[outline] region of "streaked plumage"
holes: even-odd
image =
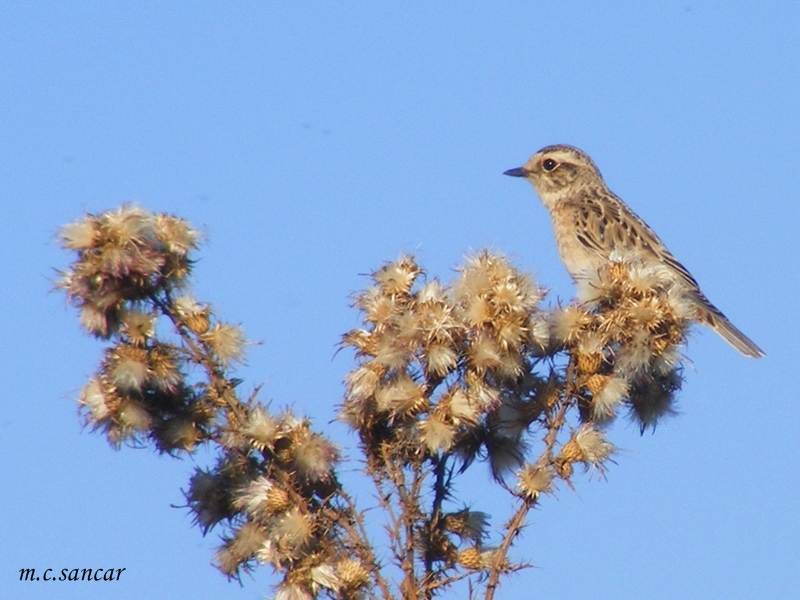
[[[765,355],[760,348],[730,322],[703,294],[693,276],[668,250],[649,226],[642,220],[619,198],[609,190],[596,166],[589,156],[576,148],[564,145],[547,146],[538,152],[522,167],[505,171],[506,175],[527,178],[533,185],[540,198],[552,217],[556,241],[561,258],[573,279],[578,280],[607,263],[613,253],[647,261],[657,261],[670,269],[696,307],[695,320],[709,326],[742,354],[757,358]]]

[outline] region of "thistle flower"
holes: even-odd
[[[413,353],[407,344],[400,343],[396,335],[390,334],[378,334],[375,339],[375,347],[374,362],[382,367],[398,370],[398,371],[405,370],[414,358]]]
[[[365,322],[374,324],[379,332],[390,325],[397,315],[402,312],[404,304],[400,299],[393,295],[387,295],[380,287],[372,287],[367,290],[356,298],[356,304],[365,314],[364,318]]]
[[[184,376],[179,367],[179,357],[175,349],[165,344],[160,343],[155,345],[150,349],[148,357],[148,383],[155,388],[164,392],[173,393],[177,392],[184,382]]]
[[[311,520],[308,515],[304,514],[296,506],[284,512],[276,518],[269,532],[269,537],[278,544],[279,547],[289,552],[293,552],[300,549],[308,543],[313,533],[314,528]]]
[[[582,307],[575,305],[570,305],[565,308],[553,312],[550,322],[552,337],[563,344],[570,344],[578,340],[591,325],[594,321],[594,317]]]
[[[350,590],[354,590],[365,586],[369,581],[369,574],[365,568],[359,560],[351,558],[346,558],[339,561],[336,565],[336,572],[343,588]]]
[[[313,600],[313,596],[306,588],[299,584],[286,582],[284,582],[276,587],[277,591],[274,600]]]
[[[247,420],[242,429],[242,433],[256,449],[263,452],[266,448],[272,448],[274,442],[280,430],[280,422],[269,414],[268,410],[261,405],[257,404],[248,411]]]
[[[487,534],[489,514],[483,512],[470,510],[466,508],[456,512],[445,514],[443,518],[443,526],[446,531],[457,534],[461,539],[468,539],[478,544]]]
[[[342,583],[336,572],[335,566],[326,562],[325,564],[315,566],[310,569],[310,577],[312,584],[312,591],[315,595],[319,586],[337,592],[342,587]]]
[[[502,348],[507,351],[514,351],[520,348],[527,338],[527,331],[525,324],[517,321],[508,320],[502,319],[496,327],[496,337]]]
[[[421,274],[421,270],[412,257],[408,256],[402,256],[395,262],[389,263],[379,270],[373,273],[373,279],[383,292],[390,295],[405,294],[409,293],[413,284],[417,277]]]
[[[522,492],[524,496],[531,500],[537,500],[542,493],[549,493],[552,489],[553,472],[547,466],[538,463],[536,464],[528,464],[518,472],[518,487]]]
[[[478,373],[484,373],[489,370],[495,369],[501,365],[503,356],[500,348],[495,340],[485,332],[478,332],[471,342],[469,348],[468,352],[471,363]]]
[[[307,480],[312,482],[321,481],[326,482],[331,480],[333,467],[338,460],[338,452],[335,446],[322,436],[306,430],[306,434],[293,444],[293,465],[299,475]]]
[[[434,414],[425,419],[420,421],[418,425],[420,432],[420,436],[422,441],[431,453],[436,453],[440,451],[448,451],[452,446],[454,441],[455,433],[454,429]]]
[[[480,327],[490,322],[494,316],[494,311],[492,306],[488,299],[483,296],[470,296],[466,303],[466,307],[464,311],[464,316],[468,325],[472,327]]]
[[[624,379],[636,379],[646,375],[653,361],[657,355],[651,346],[652,338],[651,334],[645,330],[635,330],[629,336],[625,343],[617,354],[616,359],[615,371]]]
[[[102,369],[113,385],[123,392],[141,391],[149,379],[149,364],[147,351],[139,347],[127,344],[119,344],[109,351],[104,365]]]
[[[496,372],[501,376],[509,380],[514,380],[523,374],[523,356],[517,351],[506,351],[501,354],[500,363],[496,369]]]
[[[256,560],[262,564],[271,564],[275,570],[279,570],[281,567],[281,562],[283,559],[281,552],[279,550],[277,544],[268,538],[256,553]]]
[[[156,433],[156,439],[160,449],[165,451],[180,450],[191,451],[202,437],[202,433],[193,420],[182,416],[178,416],[169,419],[159,424]]]
[[[478,570],[482,569],[484,564],[482,559],[480,547],[474,546],[465,549],[460,552],[458,558],[458,563],[463,567],[470,570]]]
[[[422,328],[422,316],[418,311],[419,307],[414,302],[410,302],[406,309],[397,316],[393,323],[392,334],[396,339],[399,345],[408,349],[410,354],[413,354],[415,349],[422,343],[424,335]]]
[[[378,388],[375,394],[376,405],[379,411],[389,413],[393,415],[406,415],[415,414],[428,408],[428,400],[423,389],[407,373],[401,373],[396,379]]]
[[[144,405],[130,398],[125,398],[120,402],[116,417],[125,434],[138,432],[143,433],[150,431],[152,424],[152,418]]]
[[[240,562],[252,559],[267,539],[266,531],[264,527],[253,521],[246,521],[235,531],[230,548],[232,553],[236,556],[240,558]]]
[[[615,447],[605,439],[605,433],[594,428],[590,422],[582,426],[575,432],[570,440],[562,447],[559,458],[564,468],[575,462],[582,462],[586,468],[596,467],[603,471],[603,464],[611,455],[615,451]],[[569,475],[572,469],[566,469],[563,474]]]
[[[85,215],[84,217],[64,226],[60,228],[59,235],[60,242],[64,248],[80,251],[88,250],[96,246],[99,240],[101,234],[98,221],[96,218],[90,215]]]
[[[195,521],[201,528],[205,534],[209,529],[221,521],[231,516],[228,492],[225,480],[216,472],[200,469],[196,469],[190,480],[188,491],[184,493],[188,506],[194,514]]]
[[[447,291],[444,285],[437,279],[432,279],[421,286],[417,294],[417,301],[422,304],[447,304]]]
[[[523,463],[524,457],[527,447],[524,441],[518,437],[509,437],[497,431],[491,431],[485,441],[485,445],[490,466],[493,476],[497,481],[502,481],[507,473],[512,470],[519,467]]]
[[[529,321],[529,325],[527,343],[530,345],[537,355],[544,354],[546,349],[554,342],[551,335],[551,324],[548,318],[540,312],[532,315]]]
[[[463,567],[470,570],[479,570],[491,568],[495,558],[497,550],[496,548],[481,547],[476,545],[465,549],[460,552],[458,556],[458,563]]]
[[[430,344],[425,347],[425,359],[428,372],[433,375],[439,377],[443,377],[452,371],[456,369],[458,361],[458,355],[456,350],[452,347],[448,345],[438,344]]]
[[[79,319],[80,324],[87,332],[100,338],[106,339],[118,331],[120,324],[119,310],[102,310],[93,305],[87,304],[81,307]]]
[[[455,425],[459,425],[463,423],[470,425],[474,425],[478,423],[482,414],[480,407],[474,402],[470,398],[466,391],[459,386],[452,386],[443,396],[439,402],[438,407],[442,414]]]
[[[455,296],[466,309],[469,314],[479,315],[481,311],[471,304],[479,298],[486,300],[492,305],[488,311],[495,315],[500,314],[516,313],[523,315],[532,311],[543,295],[542,291],[535,285],[529,276],[514,269],[505,257],[486,251],[467,258],[465,266],[460,268],[461,276],[454,285]],[[476,326],[480,323],[473,321]]]
[[[469,370],[465,374],[464,378],[467,385],[466,391],[471,401],[481,408],[482,412],[489,412],[499,406],[501,402],[501,392],[495,387],[486,382],[485,378],[473,370]]]
[[[214,556],[214,561],[219,569],[229,577],[234,577],[242,565],[248,561],[254,559],[266,540],[266,531],[262,526],[251,521],[246,521],[239,528],[234,530],[233,536],[225,539],[224,543]]]
[[[201,336],[209,331],[210,325],[211,306],[199,304],[191,295],[182,295],[177,297],[173,300],[173,304],[178,315],[191,332]]]
[[[159,239],[166,247],[169,252],[182,257],[188,254],[189,251],[197,248],[200,237],[200,233],[192,228],[186,220],[162,213],[155,215],[153,226]]]
[[[144,345],[154,334],[155,316],[138,310],[126,310],[121,315],[120,319],[122,330],[129,340],[131,344],[138,346]]]
[[[121,247],[148,243],[152,246],[157,239],[153,225],[153,214],[146,210],[133,204],[128,204],[114,210],[104,212],[101,216],[101,221],[107,242]]]
[[[625,380],[620,378],[601,375],[595,375],[589,378],[586,386],[592,393],[592,413],[595,420],[602,421],[607,420],[615,416],[618,407],[628,394],[628,384]]]
[[[107,405],[102,383],[98,378],[91,378],[86,386],[84,386],[78,401],[80,406],[87,408],[89,412],[88,421],[92,423],[97,424],[107,419],[110,415],[110,411]]]
[[[211,329],[201,336],[203,340],[214,352],[222,363],[227,366],[232,361],[242,362],[244,358],[245,352],[244,347],[247,342],[243,332],[239,326],[221,323],[217,323]]]
[[[242,562],[239,556],[236,555],[230,546],[230,539],[227,543],[220,547],[215,554],[213,558],[213,562],[221,572],[230,578],[235,577]]]
[[[630,404],[630,418],[639,424],[641,432],[650,427],[654,430],[656,426],[662,419],[678,414],[674,407],[675,401],[675,392],[681,388],[682,378],[679,370],[676,369],[662,376],[650,376],[636,379],[632,382],[629,396]]]

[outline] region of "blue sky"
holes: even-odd
[[[359,323],[349,296],[367,283],[364,274],[404,252],[414,253],[431,274],[447,280],[465,252],[489,246],[508,254],[552,291],[546,303],[571,298],[574,289],[556,254],[548,216],[527,184],[501,175],[549,143],[571,143],[592,155],[610,186],[651,225],[719,307],[769,354],[758,361],[743,358],[708,330],[697,329],[686,351],[692,362],[680,400],[681,415],[642,437],[626,422],[615,423],[609,438],[623,449],[605,482],[580,478],[575,492],[563,490],[534,513],[517,552],[538,567],[510,579],[500,597],[617,598],[787,598],[800,596],[800,457],[797,371],[800,154],[800,5],[790,2],[615,2],[372,3],[145,2],[5,3],[0,8],[0,199],[4,208],[0,249],[5,308],[0,323],[3,388],[0,403],[0,507],[0,574],[14,598],[262,598],[274,581],[265,567],[238,587],[209,566],[217,536],[202,537],[184,510],[175,508],[195,463],[128,448],[114,453],[102,438],[81,429],[74,399],[98,360],[102,346],[79,331],[75,312],[51,289],[55,271],[70,259],[53,241],[59,224],[130,201],[185,217],[209,235],[195,272],[196,294],[262,344],[250,348],[247,365],[238,369],[247,390],[263,382],[262,399],[312,415],[345,448],[354,441],[333,419],[351,357],[334,353],[340,335]],[[111,584],[18,583],[18,568],[126,567],[122,581]],[[500,526],[506,514],[500,497],[472,501]],[[489,475],[479,473],[471,487],[489,488]]]

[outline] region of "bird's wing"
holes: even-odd
[[[671,268],[681,277],[690,288],[700,290],[697,282],[685,267],[673,256],[651,228],[640,218],[621,200],[605,190],[584,193],[574,205],[572,211],[576,236],[586,249],[607,259],[613,251],[635,251],[652,255]]]

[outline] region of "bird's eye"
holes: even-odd
[[[543,160],[542,165],[545,171],[550,172],[554,170],[558,165],[558,164],[555,160],[551,159],[548,158],[548,159]]]

